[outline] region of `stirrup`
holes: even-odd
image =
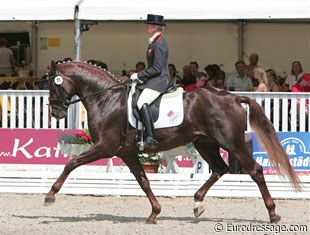
[[[145,147],[147,148],[154,149],[156,148],[158,143],[154,137],[152,136],[148,136],[145,141],[144,144]]]

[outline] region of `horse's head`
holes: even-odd
[[[69,77],[64,75],[64,74],[57,72],[56,68],[56,64],[52,61],[51,70],[48,76],[49,80],[49,92],[50,90],[49,104],[50,112],[51,116],[56,118],[57,119],[61,119],[67,116],[67,113],[71,98],[75,95],[76,95],[76,89],[73,81]]]

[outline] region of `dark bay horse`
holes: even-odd
[[[157,149],[152,150],[145,149],[145,152],[158,152],[168,150],[192,142],[194,146],[201,156],[209,165],[212,170],[212,174],[195,194],[194,199],[195,203],[194,212],[195,217],[199,217],[204,211],[202,203],[207,192],[214,183],[224,174],[228,172],[229,168],[222,159],[219,152],[221,147],[235,156],[238,161],[248,172],[258,186],[269,214],[270,223],[280,221],[280,216],[275,213],[275,204],[267,188],[262,171],[262,167],[253,159],[245,144],[246,114],[241,104],[244,103],[249,105],[250,123],[260,142],[265,148],[270,159],[272,166],[282,175],[288,178],[296,190],[301,190],[301,183],[290,164],[288,158],[279,141],[272,124],[267,118],[258,104],[253,100],[247,97],[239,96],[223,91],[212,89],[198,89],[193,92],[184,93],[184,120],[181,125],[170,128],[155,129],[155,137],[159,143]],[[92,65],[79,62],[68,62],[55,66],[52,62],[52,69],[49,81],[50,99],[50,114],[57,119],[66,117],[71,98],[75,95],[79,96],[88,113],[88,126],[91,137],[95,144],[92,148],[67,163],[64,170],[45,197],[45,206],[55,202],[55,195],[61,188],[71,171],[80,166],[103,158],[120,157],[127,165],[151,203],[152,211],[146,222],[156,223],[156,218],[161,211],[161,207],[152,191],[144,170],[137,157],[138,149],[134,142],[135,130],[127,126],[126,101],[127,93],[126,86],[110,73]]]

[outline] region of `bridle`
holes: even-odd
[[[78,102],[82,101],[91,96],[94,96],[99,94],[105,91],[111,90],[115,90],[123,88],[123,86],[130,83],[130,80],[124,82],[120,84],[117,84],[106,89],[99,90],[93,93],[89,94],[77,99],[71,101],[66,98],[65,93],[67,93],[62,85],[63,79],[60,75],[57,74],[57,71],[56,73],[52,75],[48,74],[47,77],[48,80],[54,79],[54,84],[58,90],[61,95],[61,99],[49,99],[50,103],[60,103],[63,107],[67,109],[70,106],[68,105],[74,104]],[[56,78],[56,83],[55,81]]]

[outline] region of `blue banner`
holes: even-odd
[[[305,174],[308,175],[310,174],[310,132],[279,132],[278,135],[280,141],[290,160],[290,162],[296,172],[301,175]],[[275,173],[271,171],[269,158],[266,153],[263,149],[259,144],[257,138],[253,132],[253,158],[262,166],[264,170],[264,174],[271,174]]]

